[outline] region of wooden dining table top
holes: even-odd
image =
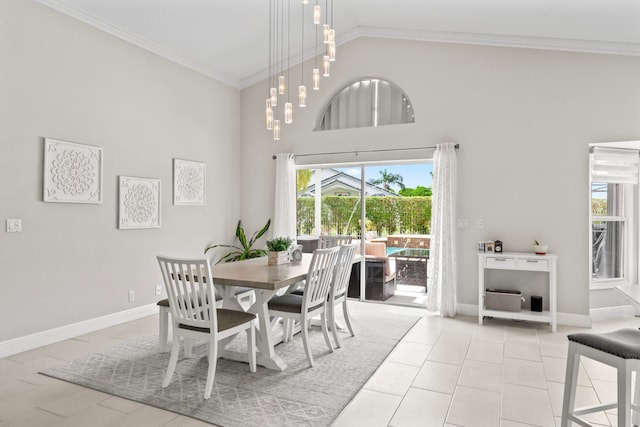
[[[227,263],[217,264],[212,266],[212,273],[214,284],[233,286],[238,286],[269,290],[275,290],[289,286],[305,279],[312,259],[312,254],[308,253],[304,253],[301,261],[295,262],[289,262],[282,264],[272,266],[268,265],[267,257],[261,257]]]

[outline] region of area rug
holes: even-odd
[[[219,358],[212,394],[209,400],[203,399],[207,368],[206,350],[203,344],[194,346],[194,357],[184,358],[181,353],[171,384],[163,390],[161,383],[168,364],[169,353],[158,353],[158,335],[138,338],[97,353],[90,354],[61,365],[43,370],[42,374],[201,420],[221,427],[308,426],[329,426],[375,371],[400,340],[417,321],[418,317],[372,311],[351,317],[356,337],[340,332],[341,347],[330,354],[319,327],[312,328],[310,339],[315,365],[310,369],[305,355],[301,337],[296,335],[291,342],[276,345],[276,352],[287,364],[287,370],[279,372],[260,367],[255,374],[250,373],[248,364]],[[242,347],[244,338],[241,333],[231,345]]]

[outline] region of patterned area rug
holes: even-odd
[[[300,336],[295,336],[291,342],[279,344],[275,350],[289,366],[283,373],[259,367],[257,373],[251,374],[247,364],[219,358],[211,399],[202,399],[208,363],[204,344],[195,346],[193,358],[180,357],[171,384],[164,390],[161,385],[170,354],[158,352],[156,335],[139,338],[100,352],[87,355],[62,365],[46,369],[40,373],[46,375],[225,427],[304,426],[329,426],[418,319],[417,317],[386,313],[376,316],[375,311],[351,317],[356,336],[340,333],[342,347],[330,354],[319,327],[312,328],[310,339],[315,364],[312,369],[308,365]],[[244,348],[244,333],[230,345]]]

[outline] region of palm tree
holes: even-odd
[[[379,172],[381,176],[379,178],[370,180],[369,183],[373,185],[380,185],[387,190],[395,192],[391,187],[392,184],[399,185],[400,189],[404,189],[405,187],[403,183],[403,177],[398,174],[389,173],[385,168]]]

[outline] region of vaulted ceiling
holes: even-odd
[[[563,50],[587,52],[640,55],[640,0],[321,0],[320,4],[333,3],[338,46],[360,36],[368,36]],[[167,58],[237,88],[246,87],[266,77],[268,72],[269,0],[37,0],[41,3]],[[304,54],[305,59],[313,56],[313,41],[310,35],[303,49],[300,41],[293,39],[291,47],[292,63],[298,63]],[[296,13],[300,0],[292,0],[292,21],[300,19]]]

